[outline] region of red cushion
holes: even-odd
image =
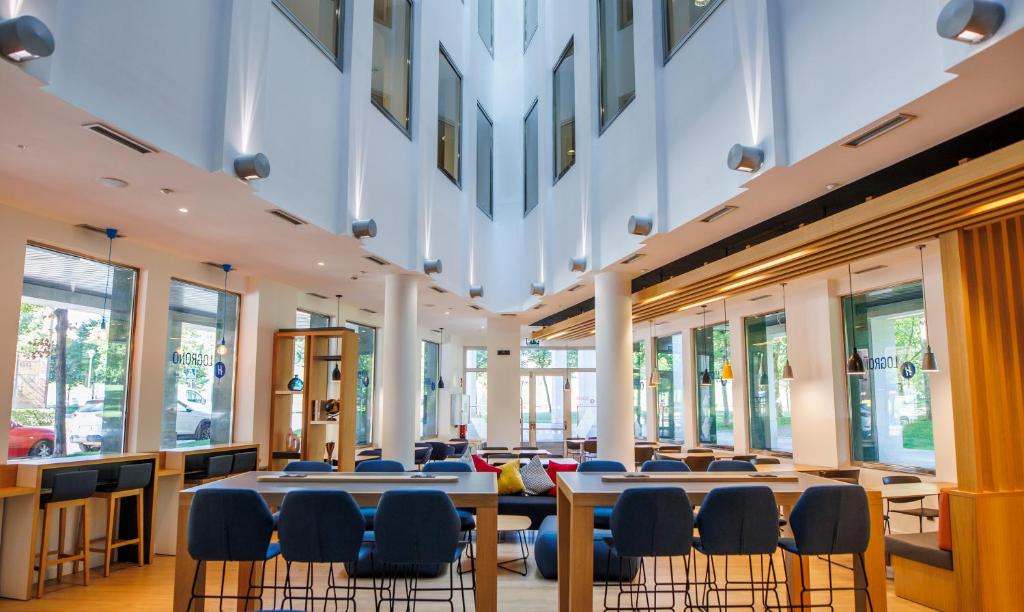
[[[502,469],[491,465],[476,455],[472,455],[475,470],[478,472],[489,473],[500,473]]]
[[[953,489],[950,487],[940,489],[939,500],[938,535],[938,545],[941,550],[952,551],[951,523],[950,514],[949,492]]]
[[[556,486],[550,489],[547,494],[550,496],[557,496],[557,472],[574,472],[578,467],[576,463],[561,463],[553,460],[548,462],[547,472],[552,481],[556,483]]]

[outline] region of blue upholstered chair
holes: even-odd
[[[778,580],[774,570],[773,554],[779,542],[778,506],[771,489],[765,486],[725,486],[712,489],[701,503],[696,523],[700,536],[695,548],[707,556],[703,596],[700,606],[706,609],[756,605],[753,600],[730,604],[730,593],[748,594],[752,600],[758,590],[762,595],[762,606],[769,607],[769,596],[773,596],[775,608],[780,605],[777,592]],[[748,564],[750,574],[738,581],[730,580],[728,560],[725,564],[724,585],[718,582],[714,560],[716,556],[737,556],[758,557],[758,562]],[[763,569],[760,581],[753,574],[754,564]],[[715,604],[710,602],[713,593]]]
[[[427,463],[430,459],[433,453],[433,447],[429,446],[418,446],[414,448],[414,462],[416,466],[421,466]]]
[[[448,458],[451,454],[452,449],[449,445],[443,442],[429,441],[425,443],[428,444],[431,450],[428,460],[433,461],[442,461]]]
[[[244,600],[259,605],[262,595],[266,561],[276,557],[280,551],[279,543],[271,542],[273,519],[266,503],[256,491],[240,489],[201,489],[194,494],[189,514],[187,545],[189,555],[197,561],[188,607],[190,611],[194,600],[207,598]],[[197,594],[195,588],[203,563],[222,561],[222,572],[226,570],[227,562],[252,562],[245,594],[225,595],[222,586],[219,596]],[[254,569],[257,561],[260,565],[259,583],[254,583]]]
[[[314,472],[318,473],[327,472],[333,472],[333,467],[328,463],[321,461],[292,461],[286,465],[283,471],[288,472]]]
[[[622,473],[627,471],[625,466],[621,462],[610,460],[599,460],[595,459],[580,463],[576,472],[585,473],[601,472],[606,473]],[[593,511],[594,517],[594,527],[597,529],[609,529],[612,511],[612,507],[595,507]]]
[[[449,497],[443,491],[427,490],[399,490],[384,492],[379,502],[375,524],[374,561],[381,563],[384,587],[379,592],[378,610],[385,601],[392,607],[396,602],[439,601],[454,606],[454,575],[459,574],[463,610],[467,609],[462,575],[455,571],[455,566],[462,554],[459,517]],[[419,578],[430,571],[430,566],[449,566],[449,589],[419,588]],[[448,590],[447,599],[422,598],[421,593]],[[405,577],[406,592],[404,598],[398,595],[398,577]],[[421,574],[421,568],[427,571]]]
[[[44,477],[44,487],[48,484],[51,491],[40,496],[40,506],[43,510],[42,536],[40,545],[39,578],[37,585],[37,597],[42,598],[45,590],[45,577],[50,566],[57,565],[57,581],[62,579],[64,563],[72,562],[76,568],[79,561],[83,561],[84,573],[84,585],[88,587],[90,579],[88,542],[90,538],[85,536],[83,545],[70,554],[65,552],[64,543],[65,528],[62,524],[58,531],[58,540],[56,556],[49,550],[51,513],[56,512],[61,523],[68,511],[76,507],[80,508],[77,530],[87,534],[90,526],[88,499],[96,493],[99,472],[95,470],[57,472],[48,482]]]
[[[304,606],[314,601],[348,601],[355,605],[355,579],[349,575],[345,584],[343,598],[336,595],[343,588],[335,583],[334,563],[356,563],[369,556],[371,548],[362,545],[365,524],[357,504],[348,492],[329,490],[307,490],[289,492],[282,503],[278,528],[281,553],[286,562],[286,571],[283,606],[291,605],[297,599],[301,599]],[[323,596],[316,596],[313,583],[313,566],[318,563],[329,565],[327,583]],[[307,567],[304,585],[297,587],[292,584],[290,571],[293,563],[305,563]],[[293,593],[297,588],[303,596],[296,599]]]
[[[689,466],[685,463],[681,461],[669,460],[648,460],[641,465],[640,472],[690,472]]]
[[[794,538],[781,538],[779,545],[785,553],[804,556],[814,555],[825,556],[827,560],[829,588],[808,588],[802,565],[800,569],[803,587],[796,602],[804,601],[804,593],[818,591],[829,591],[828,603],[815,604],[824,607],[832,607],[832,591],[841,590],[862,591],[867,598],[869,609],[873,610],[864,563],[864,556],[870,537],[870,518],[865,490],[860,485],[826,485],[811,487],[805,490],[792,509],[789,519]],[[832,577],[833,564],[831,557],[838,554],[851,554],[859,561],[853,565],[861,567],[862,586],[844,587],[835,586]]]
[[[689,564],[693,535],[693,521],[690,501],[685,491],[677,487],[630,488],[622,493],[614,506],[611,518],[611,537],[606,539],[622,565],[624,558],[640,559],[640,580],[636,582],[618,582],[619,591],[612,606],[609,601],[609,580],[604,581],[604,606],[606,610],[676,609],[676,593],[682,593],[686,601],[685,606],[689,607]],[[658,557],[668,557],[668,580],[658,580]],[[678,583],[671,562],[671,557],[682,557],[684,570]],[[648,585],[645,558],[654,558],[650,566],[654,584]],[[621,577],[624,572],[621,566],[617,573]],[[623,606],[624,596],[629,601]],[[609,554],[607,563],[612,562]],[[612,573],[608,568],[606,576]]]
[[[381,459],[364,461],[356,464],[355,471],[358,473],[400,473],[405,472],[405,468],[401,462],[393,460],[382,460]],[[367,508],[365,507],[360,509],[366,523],[365,527],[366,531],[373,531],[376,508]]]
[[[460,521],[460,529],[467,552],[467,556],[470,560],[470,571],[472,575],[472,584],[475,589],[475,557],[473,549],[473,541],[472,532],[476,527],[474,512],[468,509],[457,509]],[[472,473],[473,469],[469,464],[455,461],[442,461],[429,463],[423,466],[423,471],[429,473]],[[460,566],[459,573],[465,573]]]
[[[711,462],[707,469],[708,472],[757,472],[756,467],[750,461],[732,460],[716,460]]]

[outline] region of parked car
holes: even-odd
[[[99,450],[102,442],[102,424],[104,400],[100,399],[89,400],[74,412],[68,415],[66,419],[66,428],[69,443],[77,444],[83,452],[94,452]]]
[[[205,399],[201,404],[179,400],[167,410],[175,410],[176,435],[178,439],[185,439],[204,440],[210,438],[211,418],[211,412],[205,409]]]
[[[8,458],[33,457],[47,457],[52,455],[54,451],[54,432],[52,427],[36,426],[25,426],[12,422],[9,431],[9,443]]]

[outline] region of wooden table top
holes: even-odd
[[[171,455],[178,454],[183,455],[200,454],[204,453],[247,448],[258,447],[260,444],[253,442],[233,442],[229,443],[222,443],[179,447],[160,450],[163,455]]]
[[[754,464],[759,472],[766,472],[770,473],[779,472],[790,472],[794,471],[810,473],[816,473],[822,470],[833,469],[828,467],[808,464],[784,463],[780,464]]]
[[[475,454],[482,456],[487,456],[493,454],[514,454],[516,455],[521,454],[542,455],[540,456],[551,455],[550,451],[543,449],[521,449],[515,450],[485,449],[475,451]]]
[[[730,459],[736,454],[723,451],[719,451],[700,453],[672,452],[661,452],[656,449],[656,453],[660,456],[675,460],[685,460],[686,457],[703,457],[710,456],[716,459]]]
[[[904,483],[883,485],[879,488],[883,498],[891,498],[939,495],[940,489],[948,487],[955,487],[956,483],[940,482],[920,482],[918,483]]]
[[[126,461],[155,460],[159,457],[155,451],[151,453],[102,453],[60,457],[51,457],[15,460],[9,464],[13,465],[38,467],[45,468],[69,467]]]

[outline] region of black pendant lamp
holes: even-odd
[[[855,337],[851,337],[852,349],[847,361],[846,371],[849,376],[857,376],[865,374],[864,362],[856,348],[856,341]],[[849,290],[849,296],[851,315],[855,317],[852,280],[852,264],[848,264]]]
[[[704,352],[707,359],[707,364],[711,364],[712,356],[708,351],[706,316],[707,314],[707,306],[703,304],[702,309],[703,322],[701,330],[704,335]],[[709,369],[707,365],[700,375],[700,385],[706,387],[712,385],[712,380]]]
[[[442,362],[441,357],[443,345],[443,333],[444,329],[442,326],[440,329],[440,343],[438,349],[438,376],[437,389],[445,389],[445,384],[443,380],[443,376],[441,373],[441,364]]]
[[[228,275],[232,268],[231,264],[222,264],[222,269],[224,273],[223,289],[220,297],[223,302],[223,306],[220,310],[222,318],[221,324],[222,332],[222,337],[215,350],[216,354],[220,356],[227,355],[228,351],[225,334],[226,321],[225,321],[227,305],[227,283]]]
[[[657,344],[653,327],[654,325],[653,320],[650,322],[649,333],[652,343],[653,353],[654,353],[652,362],[653,366],[648,381],[648,386],[654,388],[658,387],[660,384],[660,373],[658,368],[657,355]]]
[[[331,376],[333,382],[341,381],[342,375],[339,363],[336,361]],[[336,294],[337,305],[337,309],[335,325],[340,327],[340,300],[343,296],[340,294]]]
[[[565,366],[565,377],[563,387],[563,389],[567,391],[571,390],[571,377],[569,369],[568,352],[568,347],[566,344],[564,348],[566,368]]]
[[[100,328],[102,330],[106,330],[107,326],[107,312],[108,296],[110,292],[111,273],[112,263],[112,244],[114,239],[118,237],[118,230],[115,228],[105,228],[105,234],[108,239],[108,254],[104,297]]]
[[[930,346],[930,335],[928,331],[928,326],[925,289],[923,255],[923,251],[926,245],[922,244],[917,247],[919,251],[920,258],[922,290],[922,304],[924,313],[925,333],[925,351],[922,356],[921,369],[924,372],[936,372],[939,370],[935,356]]]
[[[788,340],[787,343],[787,355],[783,370],[782,380],[789,381],[794,379],[793,367],[790,364],[788,353]],[[782,290],[783,312],[783,318],[785,322],[787,333],[787,340],[788,338],[788,318],[786,312],[786,300],[785,289],[786,283],[781,283]]]

